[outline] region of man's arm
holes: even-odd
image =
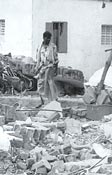
[[[40,55],[38,49],[36,51],[36,58],[37,62],[36,65],[35,70],[39,70],[38,69],[40,65]]]
[[[59,62],[58,57],[57,48],[55,44],[53,48],[54,60],[54,64],[58,64]]]

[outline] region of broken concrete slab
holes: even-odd
[[[53,101],[51,102],[44,107],[43,108],[44,111],[42,111],[38,112],[38,115],[41,116],[46,116],[44,117],[49,118],[53,115],[54,115],[55,112],[58,112],[59,113],[61,118],[62,118],[62,108],[60,103],[56,101]]]

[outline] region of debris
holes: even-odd
[[[42,111],[38,112],[39,117],[40,116],[44,116],[48,119],[53,115],[54,115],[56,111],[61,111],[61,112],[59,112],[61,119],[62,117],[62,110],[60,103],[56,101],[53,101],[51,102],[44,107],[43,109],[47,111]],[[48,111],[46,110],[50,110],[51,109],[55,111]]]
[[[81,125],[79,121],[74,119],[69,119],[68,117],[65,121],[66,125],[66,133],[71,134],[69,135],[78,134],[80,135],[81,133]]]
[[[97,155],[102,158],[105,157],[107,157],[111,155],[112,154],[112,150],[105,148],[101,145],[96,143],[94,143],[93,146],[93,148]]]
[[[7,134],[4,132],[2,127],[0,127],[0,150],[8,152],[10,148],[10,141]]]
[[[90,86],[91,87],[86,88],[85,93],[83,96],[83,99],[86,104],[92,104],[96,102],[96,99],[95,88]]]
[[[106,122],[108,122],[112,120],[112,114],[108,115],[105,115],[103,120]]]
[[[49,170],[51,170],[51,166],[47,160],[43,159],[39,161],[34,164],[33,163],[32,170],[35,170],[36,168],[36,170],[44,166],[45,167]]]
[[[108,138],[112,138],[112,122],[110,121],[111,122],[104,123],[101,125],[101,129],[104,131],[104,135]]]
[[[101,93],[98,95],[96,103],[99,105],[106,104],[112,103],[111,102],[111,101],[107,92],[105,91],[107,90],[101,90]]]
[[[41,174],[44,175],[69,175],[85,173],[85,174],[102,173],[102,172],[106,174],[110,171],[110,167],[106,165],[111,165],[111,157],[112,149],[111,134],[111,118],[109,123],[105,120],[95,121],[89,121],[84,117],[86,112],[85,107],[82,108],[74,105],[74,112],[77,118],[75,118],[70,114],[65,116],[63,113],[63,109],[60,103],[53,102],[54,106],[56,104],[56,111],[41,111],[34,116],[34,112],[31,116],[27,115],[26,120],[21,117],[21,121],[17,120],[13,122],[9,122],[1,127],[2,132],[8,136],[9,141],[10,145],[8,151],[0,151],[0,161],[4,160],[4,164],[0,170],[1,173],[1,169],[8,174],[14,175],[18,174],[37,175]],[[104,128],[109,128],[108,126],[109,124],[110,128],[108,132],[105,131]],[[51,109],[54,109],[51,104],[48,105],[52,107]],[[105,155],[107,156],[103,161],[103,159]],[[104,166],[106,167],[106,171],[104,170]],[[3,164],[0,162],[0,166]],[[5,161],[8,161],[6,164]],[[38,114],[41,113],[42,115]]]

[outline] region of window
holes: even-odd
[[[5,20],[4,19],[0,19],[0,36],[4,36],[5,34]]]
[[[101,44],[104,45],[112,45],[112,25],[102,25],[101,28]]]
[[[53,42],[55,43],[57,47],[57,51],[60,53],[67,53],[67,22],[53,22],[49,23],[46,23],[46,30],[52,33],[52,42]]]

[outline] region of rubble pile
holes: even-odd
[[[42,108],[33,115],[29,116],[27,115],[26,120],[22,119],[22,114],[20,120],[15,119],[15,122],[8,122],[6,125],[1,118],[0,123],[1,127],[0,128],[0,175],[17,175],[15,174],[24,175],[87,175],[107,175],[112,174],[112,123],[112,115],[105,116],[102,121],[89,121],[83,117],[75,118],[71,110],[68,111],[62,108],[59,102],[53,101]],[[19,110],[22,112],[22,109]]]
[[[110,66],[104,80],[103,88],[101,89],[100,93],[96,92],[98,91],[99,82],[100,83],[102,82],[102,78],[104,71],[104,67],[98,70],[92,75],[87,83],[85,83],[85,91],[84,98],[83,98],[86,104],[94,104],[99,105],[106,104],[110,104],[112,105],[112,78],[111,79],[112,75],[112,66]]]

